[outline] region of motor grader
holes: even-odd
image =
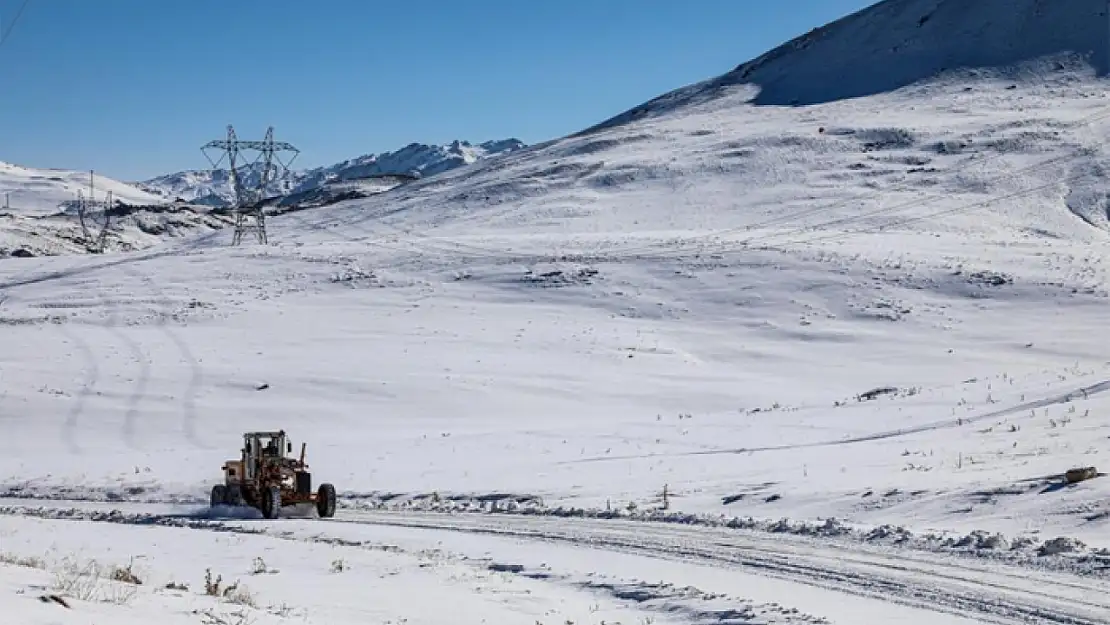
[[[305,461],[306,445],[302,443],[299,458],[290,457],[292,446],[283,430],[266,432],[248,432],[243,435],[244,442],[240,459],[224,462],[224,483],[213,486],[211,493],[211,506],[248,506],[258,509],[267,520],[277,518],[283,506],[313,505],[321,519],[334,516],[336,505],[336,491],[331,483],[321,483],[316,492],[312,491],[311,474]]]

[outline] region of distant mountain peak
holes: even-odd
[[[496,157],[525,147],[523,142],[515,138],[486,141],[477,145],[465,140],[456,140],[444,145],[411,143],[395,151],[364,155],[325,167],[290,171],[270,185],[265,195],[273,196],[307,192],[324,184],[392,174],[413,177],[426,177],[436,175],[483,159]],[[229,204],[233,195],[227,170],[188,170],[158,177],[135,184],[146,191],[169,199],[181,199],[192,202],[217,206]],[[248,170],[247,184],[257,184],[260,171]]]

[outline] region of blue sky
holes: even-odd
[[[443,143],[458,138],[476,141],[514,136],[530,144],[572,133],[669,90],[719,74],[807,30],[872,4],[873,0],[437,0],[410,3],[388,0],[33,0],[0,50],[0,160],[31,166],[91,170],[125,180],[144,179],[164,173],[208,166],[198,146],[222,135],[230,122],[242,138],[260,138],[268,125],[302,151],[295,167],[322,165],[364,154],[396,149],[412,142]],[[6,31],[23,0],[0,0],[0,23]]]

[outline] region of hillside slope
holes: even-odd
[[[79,193],[100,202],[106,201],[110,194],[114,207],[124,204],[142,208],[116,210],[112,219],[106,220],[102,210],[89,215],[86,224],[92,233],[99,233],[105,223],[110,222],[112,249],[135,249],[157,244],[169,237],[201,233],[224,226],[226,222],[204,213],[198,214],[187,207],[171,207],[163,198],[122,182],[99,175],[65,170],[28,168],[0,162],[0,259],[12,254],[46,255],[83,253],[87,251],[76,205]]]
[[[80,190],[87,198],[90,193],[90,176],[92,180],[95,199],[103,200],[110,191],[114,199],[125,203],[139,205],[151,205],[165,203],[162,198],[131,185],[99,175],[92,175],[88,172],[80,172],[52,169],[36,169],[0,162],[0,210],[27,216],[54,214],[62,210],[62,204],[76,201]]]
[[[1104,478],[1067,486],[1059,476],[1070,467],[1100,465],[1110,427],[1110,373],[1100,332],[1110,323],[1108,247],[1110,97],[1093,67],[1076,58],[1021,82],[988,72],[943,77],[875,95],[802,107],[759,106],[742,89],[630,122],[520,150],[355,200],[273,217],[268,246],[229,247],[229,235],[180,240],[143,253],[1,262],[0,413],[21,444],[0,460],[0,479],[14,496],[204,503],[222,462],[237,450],[243,430],[283,428],[307,445],[313,472],[340,487],[346,507],[472,507],[523,502],[546,514],[643,514],[667,501],[678,522],[709,523],[723,515],[773,531],[819,534],[840,528],[829,516],[868,526],[857,534],[1003,558],[1065,547],[1094,563],[1110,529],[1110,486]],[[1026,9],[1006,38],[1017,42],[1054,14],[1032,2],[1002,4],[983,0],[967,6]],[[1079,537],[1088,545],[1045,543],[1055,535]],[[938,533],[963,532],[949,543]]]
[[[108,221],[99,213],[87,221],[92,232],[99,232],[106,221],[110,222],[108,248],[121,251],[145,248],[173,238],[209,233],[230,225],[230,218],[212,213],[212,209],[227,206],[232,196],[229,173],[225,170],[185,171],[132,185],[97,176],[93,193],[101,201],[111,192],[115,203],[130,205]],[[378,193],[420,176],[432,176],[452,169],[521,149],[524,145],[515,138],[472,145],[464,140],[441,146],[413,144],[395,152],[368,155],[321,168],[291,171],[268,187],[273,203],[285,210],[302,206],[327,205],[345,197],[362,197]],[[75,206],[78,191],[89,195],[89,173],[57,170],[36,170],[0,163],[0,208],[8,201],[11,209],[0,209],[0,258],[12,254],[49,255],[83,253],[87,251]],[[257,184],[260,171],[251,171],[246,184]]]
[[[1088,65],[1091,71],[1101,75],[1107,72],[1110,41],[1106,3],[1098,0],[885,0],[800,36],[713,79],[672,91],[590,128],[596,130],[663,113],[675,108],[707,102],[728,93],[743,93],[752,104],[775,106],[803,106],[883,93],[946,74],[957,83],[966,75],[991,75],[1032,84],[1039,83],[1044,72],[1066,66]]]
[[[452,235],[482,231],[517,236],[526,234],[543,253],[620,251],[630,234],[644,241],[649,252],[670,250],[673,239],[696,235],[692,250],[711,240],[728,249],[741,241],[774,243],[888,230],[961,233],[969,237],[1048,235],[1079,240],[1102,240],[1109,225],[1106,172],[1110,162],[1105,142],[1110,126],[1110,102],[1101,82],[1079,67],[1047,71],[1039,83],[1020,86],[986,77],[924,84],[881,95],[802,108],[753,107],[742,93],[725,96],[703,106],[683,108],[665,116],[553,141],[495,160],[402,186],[378,197],[337,207],[329,220],[337,225],[362,225]]]

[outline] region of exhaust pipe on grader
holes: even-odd
[[[321,483],[316,492],[312,491],[311,475],[305,462],[306,443],[302,443],[299,458],[291,458],[292,446],[283,430],[267,432],[249,432],[244,434],[244,443],[240,459],[224,462],[224,483],[213,486],[211,493],[211,505],[248,506],[259,510],[266,519],[278,518],[282,507],[307,504],[313,505],[321,519],[334,516],[336,505],[336,491],[331,483]]]

